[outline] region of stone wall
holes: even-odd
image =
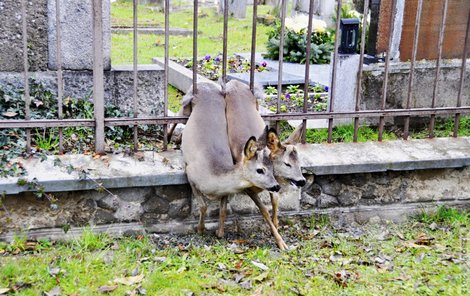
[[[58,201],[52,203],[45,199],[39,200],[31,193],[23,193],[16,195],[8,195],[3,198],[4,209],[0,207],[0,233],[47,228],[59,228],[65,225],[78,226],[137,222],[152,230],[153,225],[190,224],[195,222],[198,216],[197,205],[192,203],[190,187],[186,185],[170,185],[165,186],[112,189],[113,196],[105,192],[89,191],[80,191],[54,194]],[[319,176],[307,175],[308,184],[301,190],[290,190],[282,195],[280,201],[281,216],[311,213],[327,209],[332,210],[336,209],[357,208],[374,205],[379,206],[372,216],[380,216],[380,206],[395,205],[397,210],[388,214],[387,219],[403,219],[401,209],[412,203],[426,203],[436,201],[470,201],[470,193],[467,188],[470,183],[470,167],[455,169],[439,169],[407,171]],[[238,195],[229,200],[229,219],[259,215],[257,209],[248,197]],[[218,217],[218,203],[213,201],[208,212],[208,219]],[[269,198],[266,193],[262,199],[268,206]]]
[[[438,81],[438,94],[436,98],[436,107],[455,107],[457,103],[457,96],[460,85],[461,65],[461,61],[457,60],[446,60],[442,65]],[[411,108],[430,108],[433,94],[433,88],[435,77],[435,62],[422,61],[416,64],[413,90],[412,88]],[[402,63],[395,63],[390,66],[388,87],[386,104],[385,109],[401,109],[406,108],[406,103],[408,92],[409,73],[410,63],[400,62]],[[381,100],[383,89],[384,70],[382,65],[371,65],[364,68],[362,84],[362,90],[360,106],[361,110],[376,110],[380,109]],[[464,84],[462,96],[462,106],[470,106],[470,68],[467,61],[467,68],[464,76]],[[398,124],[401,118],[395,118]]]
[[[61,5],[60,13],[61,19],[57,22],[55,0],[27,1],[26,21],[27,19],[29,78],[44,82],[52,92],[57,93],[56,59],[57,53],[56,43],[57,23],[61,26],[62,37],[61,48],[64,83],[64,97],[83,98],[92,99],[93,79],[93,59],[92,0],[80,0],[60,1]],[[0,88],[5,85],[13,85],[19,92],[23,92],[23,53],[21,1],[0,0]],[[114,66],[111,70],[111,44],[110,1],[103,1],[103,54],[105,74],[105,100],[114,104],[124,112],[133,110],[133,82],[132,67],[126,66]],[[144,116],[163,115],[163,69],[155,65],[139,65],[138,86],[139,114]]]
[[[164,71],[160,66],[154,65],[139,65],[138,70],[138,106],[139,114],[148,116],[155,115],[162,116],[164,111],[163,100],[163,93]],[[118,66],[113,68],[109,71],[105,71],[105,101],[113,104],[125,112],[131,112],[133,109],[133,74],[131,66]],[[64,86],[64,97],[69,97],[82,99],[86,98],[91,99],[93,87],[93,75],[92,71],[75,71],[67,70],[63,72]],[[4,85],[9,85],[21,92],[23,91],[24,82],[22,73],[8,72],[0,72],[0,88]],[[56,72],[33,72],[30,77],[36,81],[41,82],[53,93],[57,96],[57,79]]]

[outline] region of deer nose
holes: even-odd
[[[275,185],[277,186],[274,186],[268,189],[268,191],[278,192],[279,191],[281,187],[279,185]]]
[[[306,180],[304,179],[296,181],[295,180],[295,185],[299,187],[303,187],[306,183]]]

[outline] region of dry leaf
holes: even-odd
[[[11,290],[10,288],[0,288],[0,295],[4,295],[5,294]]]
[[[261,269],[266,271],[267,270],[270,268],[268,267],[262,263],[257,262],[255,261],[251,261],[252,264]]]
[[[253,280],[256,282],[262,282],[268,277],[269,273],[268,272],[264,272],[254,278]]]
[[[115,285],[111,286],[102,286],[98,288],[98,292],[103,293],[108,293],[114,291],[116,288],[117,290],[118,285]]]
[[[419,245],[423,245],[427,246],[431,245],[431,244],[434,239],[433,237],[428,237],[425,233],[421,233],[418,237],[418,239],[414,242]]]
[[[18,113],[9,111],[10,112],[4,112],[1,114],[5,117],[14,117],[18,115]]]
[[[263,286],[259,286],[261,287],[258,287],[254,293],[250,295],[253,296],[261,296],[262,294],[262,290]]]
[[[403,274],[398,277],[387,279],[389,281],[406,281],[410,279],[411,277],[407,275],[403,275]]]
[[[113,281],[114,283],[126,285],[128,286],[133,285],[139,283],[143,280],[144,276],[144,274],[139,274],[141,275],[127,277],[117,278]]]
[[[334,275],[334,279],[337,284],[341,287],[343,288],[347,287],[347,281],[350,277],[352,275],[348,272],[344,270],[337,272]]]
[[[57,286],[48,292],[44,292],[45,295],[48,296],[60,296],[62,291],[60,287],[58,286]]]

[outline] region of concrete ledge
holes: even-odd
[[[304,172],[317,175],[330,175],[360,173],[465,167],[470,165],[470,136],[460,138],[443,138],[420,140],[355,143],[317,144],[298,145],[301,163]],[[139,155],[139,160],[135,157],[120,155],[108,155],[94,159],[91,155],[73,155],[49,156],[47,160],[42,162],[38,159],[18,159],[23,165],[28,173],[23,179],[32,180],[36,178],[40,184],[44,186],[46,192],[74,191],[96,189],[97,182],[108,188],[120,188],[187,184],[182,156],[179,150],[157,153],[149,151]],[[1,178],[0,183],[0,192],[10,194],[32,191],[28,186],[21,186],[17,184],[19,178]],[[96,182],[89,180],[80,180],[79,173],[84,169]],[[76,169],[69,174],[66,168],[71,165]],[[60,159],[61,165],[54,166],[55,159]]]
[[[417,203],[370,206],[342,207],[327,209],[321,209],[302,211],[292,214],[288,213],[284,213],[281,219],[286,219],[311,216],[317,214],[321,214],[328,215],[333,223],[348,224],[353,222],[361,224],[373,221],[377,221],[376,216],[382,220],[397,222],[403,222],[411,216],[424,211],[429,212],[434,210],[439,206],[443,206],[454,207],[462,209],[470,209],[470,203],[467,201],[441,201],[439,202]],[[92,230],[97,233],[106,233],[112,236],[133,235],[149,232],[156,233],[175,233],[180,234],[193,233],[197,225],[198,221],[193,219],[189,221],[159,223],[146,227],[141,223],[136,222],[126,223],[120,223],[92,226]],[[47,239],[57,241],[71,240],[79,237],[83,231],[83,227],[71,227],[66,234],[62,228],[51,228],[27,230],[21,234],[26,235],[29,240]],[[261,227],[267,227],[261,215],[256,214],[254,215],[245,215],[242,217],[229,217],[226,221],[226,227],[227,231],[235,231],[236,227],[244,231],[252,232]],[[19,233],[12,231],[7,233],[0,235],[0,241],[12,242]],[[217,227],[218,219],[206,219],[206,226],[207,232],[213,232]]]

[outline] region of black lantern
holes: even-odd
[[[356,53],[358,41],[359,33],[359,28],[360,20],[352,18],[350,19],[341,19],[340,22],[341,37],[341,41],[339,49],[339,53],[346,54],[352,54]]]

